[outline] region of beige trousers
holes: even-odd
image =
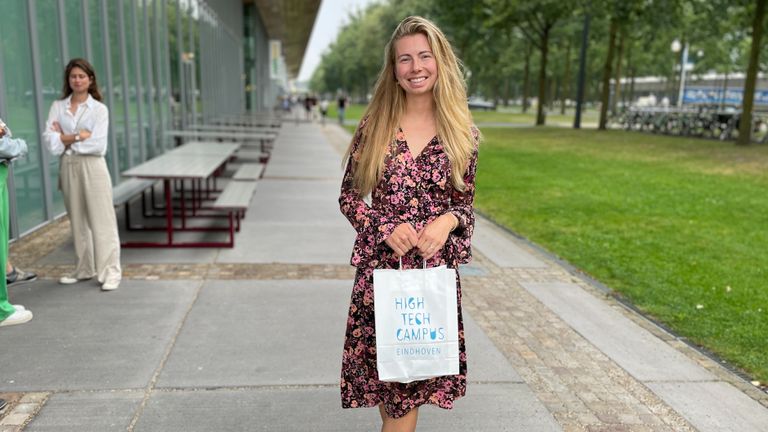
[[[112,183],[104,158],[99,156],[83,155],[65,155],[61,157],[59,178],[65,204],[70,220],[77,260],[77,267],[72,277],[83,279],[96,276],[99,282],[119,282],[121,278],[120,253],[120,244],[115,211],[113,206]]]

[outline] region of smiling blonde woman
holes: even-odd
[[[467,369],[461,306],[461,291],[457,272],[457,282],[460,362],[458,375],[446,376],[406,384],[379,381],[376,366],[376,343],[372,277],[374,269],[397,268],[400,258],[404,268],[420,267],[425,260],[430,267],[445,265],[453,269],[471,260],[471,238],[474,226],[473,206],[479,132],[473,125],[467,104],[466,90],[458,60],[444,34],[431,22],[421,17],[408,17],[399,24],[386,47],[384,62],[371,101],[345,156],[346,168],[339,200],[341,210],[358,233],[350,261],[358,269],[351,297],[342,363],[341,398],[343,408],[378,406],[383,423],[382,431],[414,431],[418,417],[418,406],[428,403],[450,410],[455,400],[465,395]],[[370,205],[363,199],[370,195]]]

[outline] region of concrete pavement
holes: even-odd
[[[340,155],[350,135],[337,126],[286,123],[233,248],[204,250],[123,250],[126,279],[118,292],[102,293],[95,282],[62,287],[54,281],[72,262],[66,220],[12,246],[12,255],[18,264],[40,271],[42,280],[11,290],[11,298],[35,311],[31,323],[0,329],[0,396],[13,401],[0,418],[0,431],[46,431],[378,431],[379,415],[375,409],[341,410],[338,387],[340,359],[353,272],[348,263],[354,233],[338,210],[337,200],[341,171]],[[768,431],[768,396],[616,302],[545,252],[480,217],[474,242],[475,262],[463,269],[470,383],[467,396],[450,412],[427,406],[420,413],[420,431],[665,431]]]

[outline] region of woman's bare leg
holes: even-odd
[[[418,408],[415,408],[407,413],[405,416],[396,419],[388,416],[385,411],[383,404],[379,404],[379,408],[383,423],[381,431],[384,432],[415,432],[418,418]]]

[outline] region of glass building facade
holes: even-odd
[[[93,64],[104,101],[110,111],[110,135],[106,159],[115,185],[122,181],[121,172],[166,150],[173,144],[163,133],[170,129],[182,129],[191,124],[218,116],[271,109],[278,90],[269,75],[267,34],[254,5],[240,0],[2,0],[3,24],[0,28],[0,114],[16,137],[25,139],[29,148],[28,156],[16,161],[9,179],[11,238],[17,238],[65,214],[63,200],[58,188],[58,160],[43,148],[41,136],[51,103],[61,97],[64,67],[71,58],[84,57]]]

